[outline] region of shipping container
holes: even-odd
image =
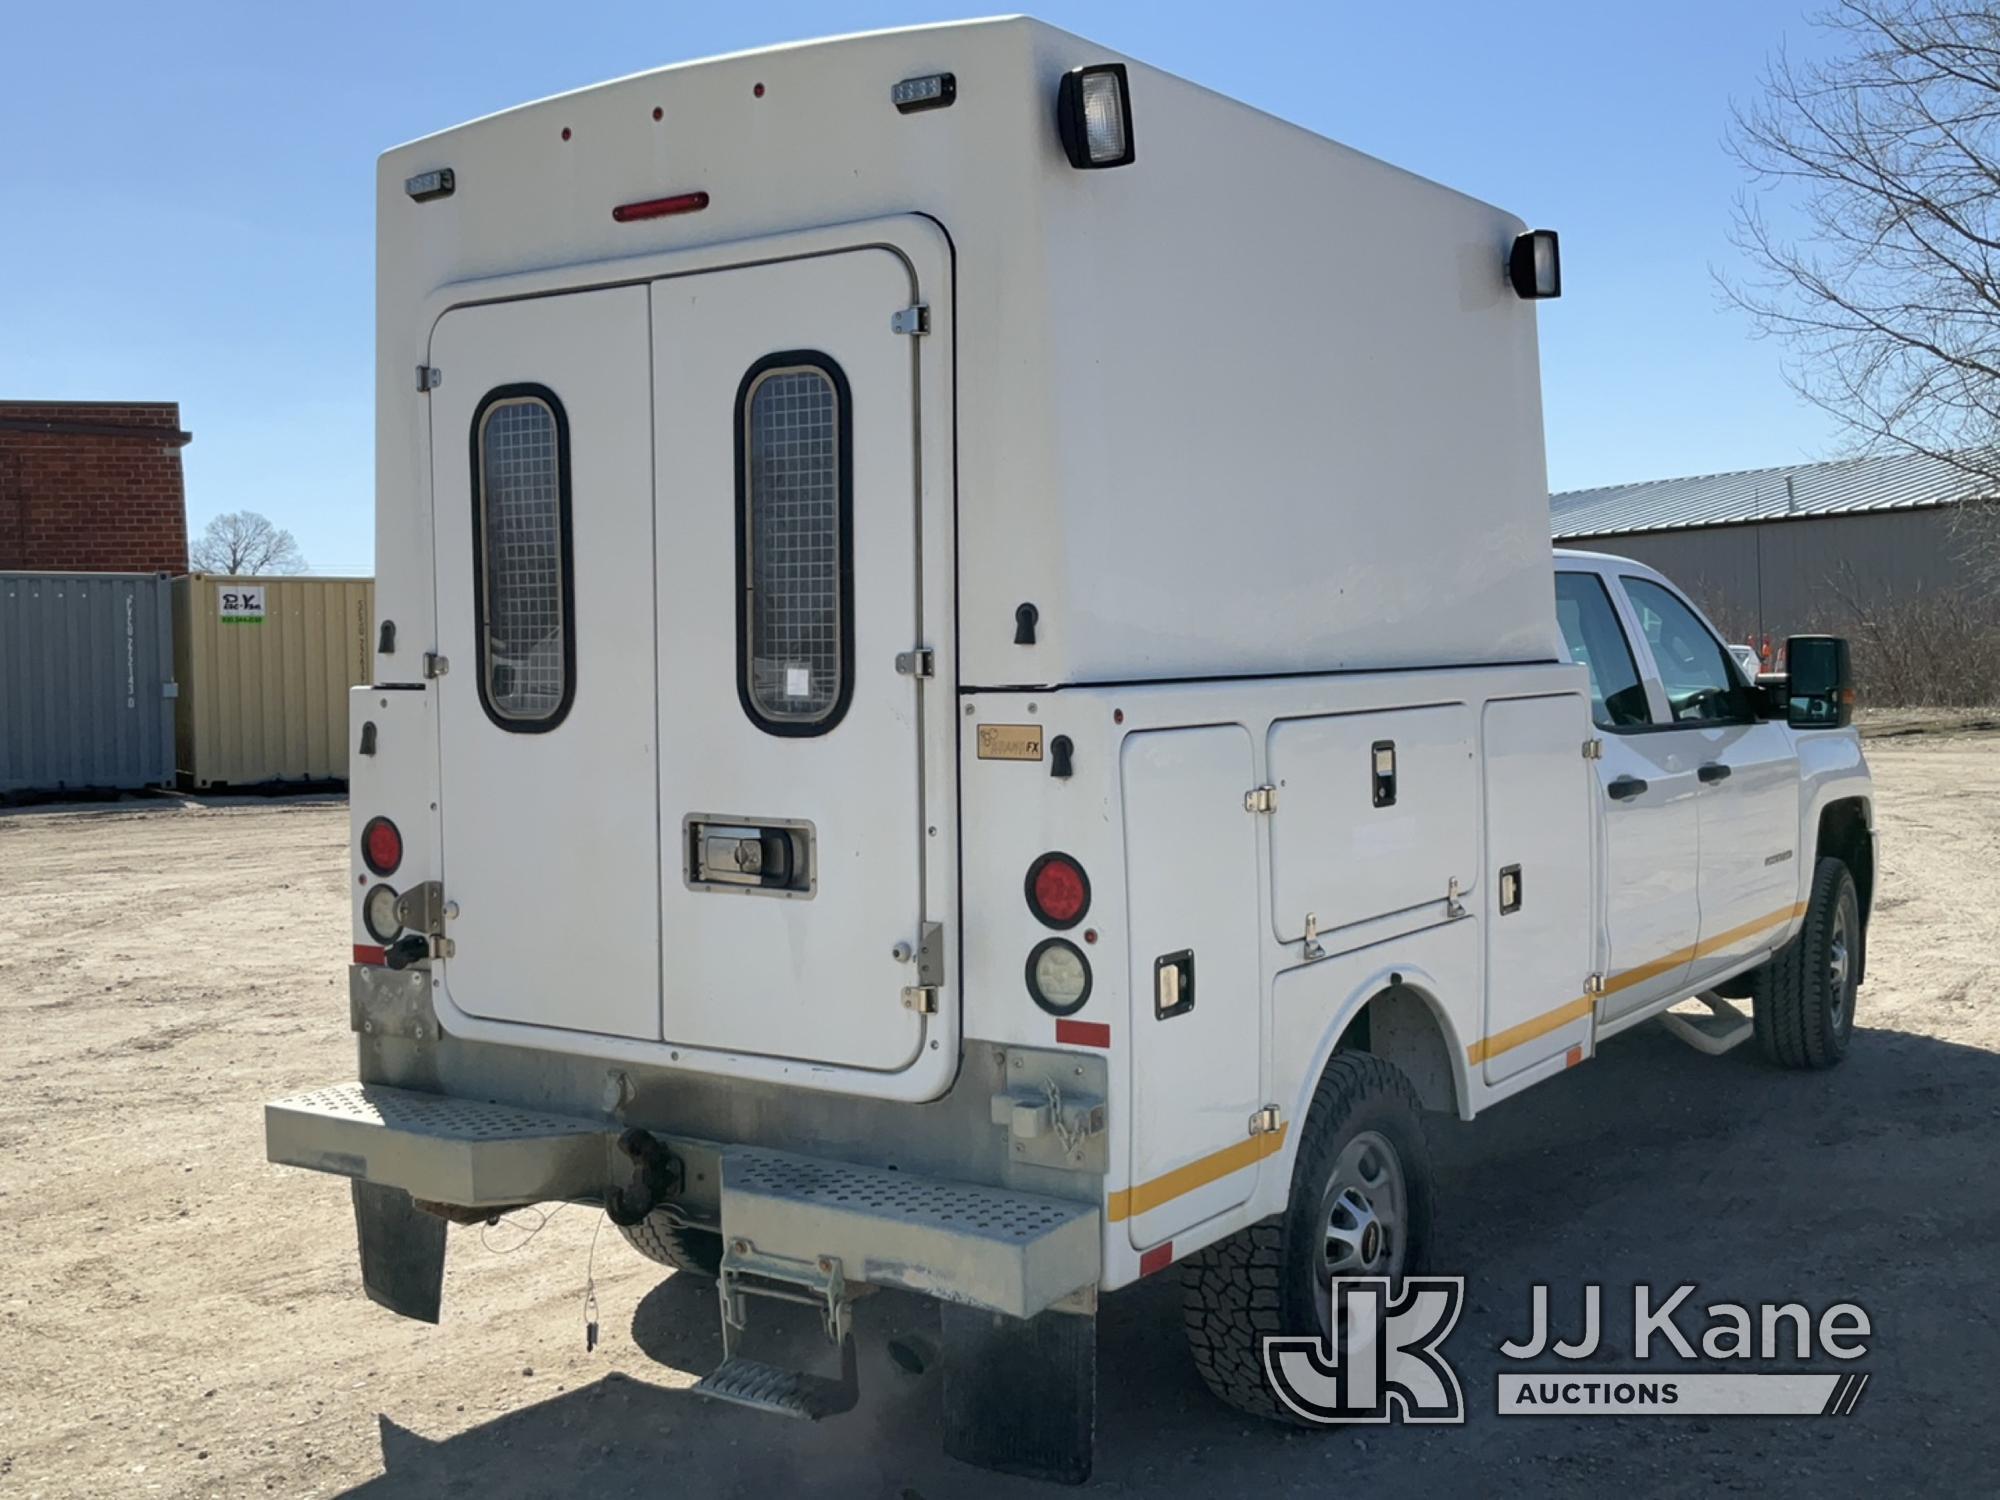
[[[105,573],[7,573],[0,573],[0,794],[28,790],[134,789],[169,783],[174,777],[174,659],[169,581],[164,575]]]
[[[183,782],[197,789],[285,782],[345,781],[348,773],[347,689],[371,680],[374,581],[359,578],[233,577],[197,573],[174,580],[175,662],[181,689],[175,720],[177,767]]]

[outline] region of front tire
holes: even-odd
[[[1823,857],[1816,864],[1804,926],[1788,945],[1751,976],[1755,1035],[1764,1057],[1780,1066],[1801,1071],[1831,1068],[1845,1056],[1852,1034],[1864,932],[1855,885],[1845,862]]]
[[[1425,1268],[1432,1231],[1435,1187],[1415,1089],[1397,1068],[1364,1052],[1335,1055],[1320,1081],[1300,1139],[1287,1209],[1187,1258],[1182,1269],[1184,1329],[1197,1370],[1212,1393],[1237,1410],[1273,1420],[1304,1424],[1271,1391],[1261,1348],[1265,1335],[1327,1333],[1331,1275],[1386,1276],[1394,1281]]]

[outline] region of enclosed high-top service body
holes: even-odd
[[[1404,1101],[1465,1115],[1590,1053],[1637,928],[1606,925],[1610,828],[1593,697],[1602,662],[1573,663],[1551,585],[1533,297],[1555,290],[1554,242],[1511,216],[1039,23],[1014,19],[852,37],[663,69],[503,113],[387,153],[378,192],[378,654],[353,707],[355,1024],[361,1080],[270,1107],[272,1157],[352,1176],[370,1293],[398,1310],[435,1318],[446,1220],[549,1197],[598,1199],[647,1254],[718,1276],[728,1337],[757,1291],[807,1288],[840,1344],[855,1283],[925,1291],[945,1303],[947,1441],[973,1459],[1072,1475],[1087,1461],[1091,1314],[1098,1293],[1215,1246],[1334,1180],[1300,1143],[1360,1058]],[[1328,1210],[1358,1269],[1408,1270],[1429,1220],[1419,1162],[1379,1130]],[[1726,957],[1752,969],[1798,929],[1808,854],[1736,898],[1756,919]],[[852,1380],[816,1383],[731,1355],[710,1393],[811,1414],[852,1400]],[[1826,786],[1804,797],[1790,728],[1758,722],[1807,838],[1835,781],[1866,787],[1851,736],[1825,734]],[[1039,1383],[1047,1409],[1000,1433],[979,1413],[1025,1348],[1061,1375]],[[1728,975],[1689,962],[1660,1005]]]

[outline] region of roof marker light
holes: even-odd
[[[894,85],[891,92],[892,102],[899,112],[908,113],[951,106],[956,98],[955,74],[948,72],[903,79]]]
[[[711,200],[706,191],[695,191],[667,197],[618,205],[612,211],[613,220],[621,223],[645,220],[699,211],[706,208]]]
[[[406,193],[413,201],[422,202],[451,195],[455,190],[455,174],[452,168],[444,168],[423,173],[407,178],[405,184]]]

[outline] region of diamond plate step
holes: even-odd
[[[268,1103],[265,1108],[267,1158],[275,1163],[322,1171],[405,1190],[416,1198],[469,1207],[498,1206],[600,1194],[611,1179],[611,1132],[598,1121],[382,1085],[343,1082]]]
[[[842,1342],[842,1378],[832,1379],[786,1369],[740,1356],[730,1357],[692,1388],[695,1394],[796,1419],[814,1421],[850,1410],[858,1401],[858,1387],[852,1336]]]
[[[1024,1318],[1101,1279],[1100,1224],[1098,1205],[755,1148],[736,1147],[721,1151],[721,1229],[726,1242],[745,1241],[759,1253],[798,1259],[837,1258],[849,1281],[896,1287]]]

